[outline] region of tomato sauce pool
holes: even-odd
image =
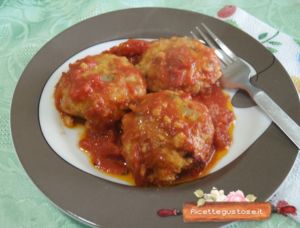
[[[222,89],[217,83],[211,87],[193,97],[193,100],[202,102],[206,105],[209,110],[215,129],[214,140],[214,144],[216,151],[210,162],[207,165],[201,175],[202,176],[208,174],[209,170],[210,170],[217,164],[219,160],[227,154],[230,145],[232,141],[232,137],[234,121],[234,117],[233,108],[231,103],[230,98]]]
[[[111,176],[132,184],[134,183],[132,176],[128,169],[125,161],[121,153],[121,144],[120,139],[121,135],[120,126],[117,124],[105,129],[99,129],[95,127],[87,127],[79,143],[81,149],[87,153],[93,166]],[[223,156],[225,156],[232,141],[232,132],[234,116],[229,96],[225,94],[219,86],[215,85],[205,91],[193,97],[194,101],[199,101],[205,104],[208,108],[212,118],[215,127],[214,144],[216,152],[209,163],[201,173],[200,176],[208,174],[209,170],[214,167]]]
[[[118,125],[114,125],[104,129],[100,129],[96,127],[90,126],[86,127],[84,132],[79,143],[80,148],[87,153],[93,166],[108,175],[119,179],[124,181],[128,183],[134,183],[133,178],[128,169],[125,161],[122,155],[121,156],[120,131]]]
[[[219,86],[215,84],[209,88],[195,96],[194,96],[193,100],[199,101],[203,103],[208,107],[215,129],[214,143],[217,150],[222,150],[229,146],[232,140],[232,135],[228,132],[234,119],[233,109],[230,100],[229,96],[225,94]]]

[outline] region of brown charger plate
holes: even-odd
[[[231,164],[217,172],[197,181],[176,186],[163,188],[142,188],[119,185],[96,177],[81,171],[66,162],[53,151],[44,138],[40,128],[38,113],[40,95],[47,80],[57,68],[73,55],[93,45],[112,40],[137,37],[154,38],[188,35],[191,28],[204,22],[224,40],[236,53],[247,61],[259,72],[254,83],[261,87],[293,117],[299,124],[300,118],[298,96],[289,77],[286,72],[273,55],[266,50],[262,45],[242,31],[216,19],[198,13],[172,9],[160,8],[140,8],[124,10],[103,14],[84,21],[66,30],[51,40],[38,52],[25,69],[17,85],[12,103],[11,118],[11,127],[15,148],[23,166],[34,183],[55,205],[74,218],[87,224],[107,227],[165,227],[213,227],[221,225],[220,223],[208,223],[184,224],[181,217],[160,218],[156,215],[156,211],[161,208],[180,208],[184,202],[196,200],[192,192],[200,187],[208,192],[213,186],[229,191],[238,189],[257,195],[260,201],[264,201],[274,193],[289,172],[297,154],[297,149],[273,123],[260,138],[241,156]]]

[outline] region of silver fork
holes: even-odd
[[[220,38],[215,35],[206,25],[202,23],[202,29],[195,27],[195,31],[191,31],[192,36],[196,39],[202,38],[207,45],[215,49],[215,53],[221,61],[223,75],[221,79],[221,83],[223,87],[233,89],[242,89],[246,91],[256,103],[272,120],[291,140],[300,150],[300,128],[295,121],[290,118],[265,92],[258,88],[252,85],[250,81],[250,67],[240,58],[235,54],[222,42]],[[200,37],[195,34],[200,34]]]

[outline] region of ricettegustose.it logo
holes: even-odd
[[[246,220],[264,220],[269,218],[272,213],[277,213],[285,215],[296,215],[296,208],[285,201],[279,201],[276,206],[273,205],[269,202],[256,202],[257,197],[252,194],[245,195],[242,190],[231,191],[226,196],[224,190],[218,190],[217,188],[213,187],[209,193],[205,193],[201,188],[193,192],[197,199],[196,202],[189,203],[185,203],[182,210],[174,209],[161,209],[157,211],[157,214],[162,217],[182,215],[184,222],[213,222],[211,221],[220,222],[239,221]]]

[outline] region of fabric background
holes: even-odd
[[[288,34],[297,40],[300,40],[300,0],[287,1],[279,0],[268,0],[252,1],[242,0],[228,1],[222,0],[218,1],[196,0],[106,0],[28,0],[0,0],[0,129],[0,227],[85,227],[58,210],[34,185],[24,171],[18,159],[12,143],[9,122],[10,108],[13,92],[17,82],[25,66],[39,49],[48,41],[57,34],[76,23],[88,18],[102,13],[125,8],[150,6],[180,8],[190,10],[214,16],[218,10],[225,5],[232,4],[240,7],[276,29]],[[251,222],[235,223],[230,227],[300,227],[300,225],[289,218],[274,214],[270,220],[263,222]]]

